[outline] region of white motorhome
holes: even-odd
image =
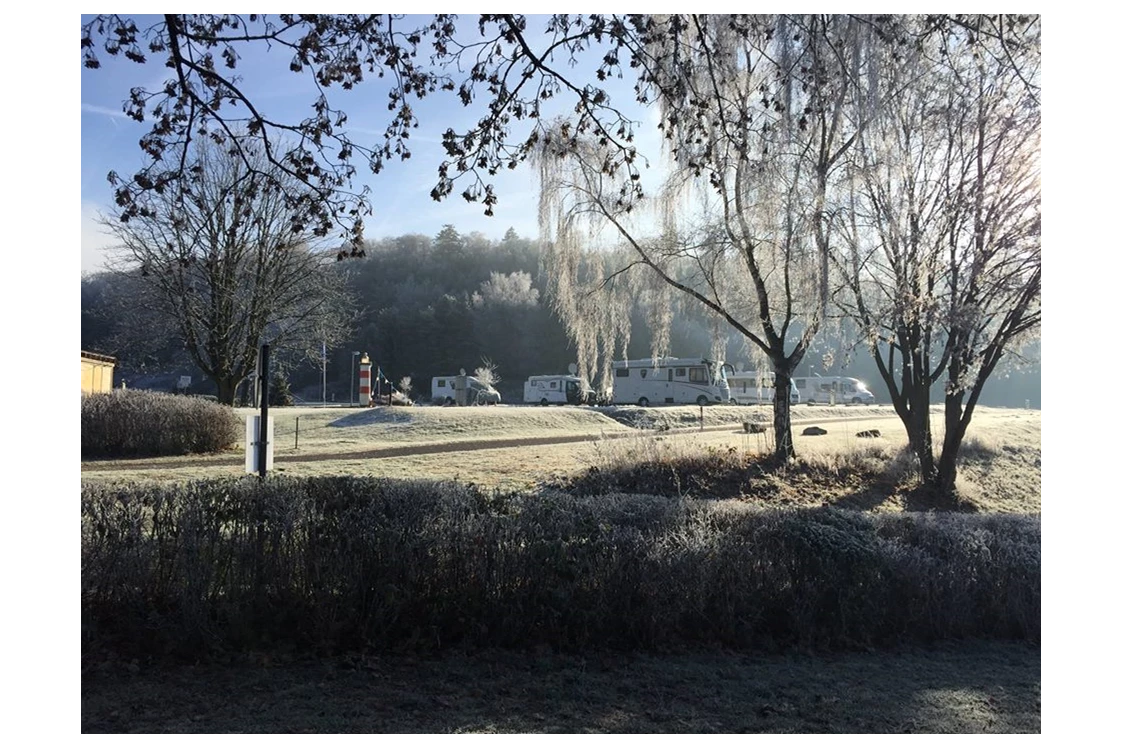
[[[727,377],[730,393],[730,403],[735,405],[754,404],[772,404],[775,394],[775,376],[772,372],[743,371],[730,374]],[[801,400],[801,393],[793,380],[789,397],[790,404],[798,404]]]
[[[524,403],[530,404],[535,403],[545,406],[551,404],[582,404],[586,402],[585,390],[579,377],[572,375],[536,375],[528,378],[524,385]]]
[[[645,407],[652,404],[693,404],[704,405],[729,402],[729,389],[725,372],[729,365],[704,358],[686,358],[665,357],[652,360],[652,358],[613,362],[613,402],[618,404],[633,403]]]
[[[431,402],[435,404],[443,404],[447,405],[458,404],[470,405],[483,404],[498,404],[502,397],[493,387],[485,384],[475,377],[462,375],[449,376],[433,377],[432,381]],[[458,380],[463,380],[463,395],[458,397]]]
[[[853,377],[834,376],[794,377],[792,383],[800,389],[802,401],[809,404],[874,404],[876,399],[865,383]]]
[[[433,377],[432,381],[431,402],[435,404],[451,404],[455,402],[455,385],[456,375],[451,376]]]

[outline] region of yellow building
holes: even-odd
[[[116,361],[114,357],[83,351],[81,355],[82,363],[82,394],[88,394],[111,391],[113,387],[113,375]]]

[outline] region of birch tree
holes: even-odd
[[[615,166],[599,144],[580,139],[565,122],[545,137],[539,163],[543,190],[540,228],[555,277],[570,277],[580,251],[606,232],[623,247],[628,259],[620,273],[634,270],[679,293],[743,336],[756,349],[776,376],[774,415],[776,457],[794,457],[790,412],[791,377],[826,317],[831,297],[831,258],[837,223],[832,207],[837,200],[840,166],[856,140],[864,112],[863,84],[873,75],[867,56],[872,27],[848,16],[687,17],[668,21],[675,29],[646,46],[648,73],[663,124],[668,126],[669,175],[657,199],[647,198],[630,173]],[[566,302],[558,306],[563,317],[586,315],[588,329],[611,330],[611,324],[584,305]]]
[[[1001,359],[1037,332],[1041,320],[1040,167],[1039,43],[1036,24],[1031,18],[1019,29],[1016,45],[958,32],[942,34],[901,52],[907,59],[890,73],[879,115],[862,134],[854,166],[846,259],[839,266],[852,295],[851,312],[866,331],[869,346],[919,463],[923,482],[948,501],[954,501],[958,453],[982,390]],[[935,451],[931,412],[933,386],[944,380],[942,446]]]

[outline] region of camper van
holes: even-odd
[[[774,398],[775,390],[775,378],[772,372],[743,371],[734,373],[727,376],[730,393],[730,403],[735,405],[756,404],[771,404]],[[801,400],[801,392],[792,381],[789,399],[790,404],[798,404]]]
[[[656,359],[640,359],[613,362],[613,402],[619,404],[636,404],[644,407],[654,404],[693,404],[704,405],[729,402],[729,388],[726,378],[726,369],[732,369],[728,364],[703,358],[685,358],[665,357]]]
[[[431,403],[450,405],[454,404],[469,405],[498,404],[501,399],[500,394],[492,387],[485,384],[475,377],[462,375],[433,377]],[[458,380],[462,380],[462,390],[458,386]],[[462,391],[462,395],[457,395]]]
[[[857,378],[837,376],[793,377],[793,384],[800,389],[802,401],[809,404],[874,404],[875,397],[865,384]]]
[[[551,404],[584,404],[587,398],[580,378],[573,375],[536,375],[528,378],[524,385],[524,403],[529,404],[536,403],[545,406]]]

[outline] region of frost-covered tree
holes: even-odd
[[[238,385],[255,370],[260,345],[270,342],[280,355],[287,349],[297,354],[313,350],[318,358],[322,346],[345,333],[341,311],[346,303],[338,273],[331,272],[335,253],[324,254],[309,247],[310,234],[294,225],[278,182],[259,176],[269,172],[268,165],[250,151],[235,155],[204,140],[193,157],[199,168],[192,182],[171,184],[167,191],[144,196],[144,210],[127,222],[103,221],[118,243],[114,262],[122,271],[135,276],[134,306],[163,320],[174,330],[194,363],[217,385],[220,402],[233,404]]]
[[[607,146],[607,163],[639,178],[633,135],[643,112],[632,107],[677,94],[681,80],[664,74],[710,51],[693,45],[699,27],[750,41],[771,32],[767,18],[739,15],[481,14],[477,16],[369,14],[167,14],[145,18],[126,15],[97,15],[82,22],[81,65],[94,71],[114,57],[139,66],[123,110],[129,117],[151,126],[139,142],[147,160],[135,174],[110,174],[121,217],[131,217],[146,209],[140,197],[190,177],[192,144],[212,139],[236,151],[250,146],[300,185],[284,194],[287,207],[302,226],[324,236],[338,226],[351,240],[352,253],[361,253],[363,218],[372,211],[368,193],[353,184],[361,168],[377,175],[389,161],[411,158],[411,136],[429,99],[442,98],[480,113],[472,125],[462,130],[447,128],[441,138],[446,159],[438,166],[432,197],[439,200],[457,193],[491,215],[499,198],[491,178],[501,170],[517,167],[538,148],[551,101],[574,114],[574,130]],[[929,14],[912,19],[906,29],[895,16],[821,16],[817,24],[852,18],[885,44],[898,45],[951,28],[1007,45],[1017,42],[1017,18],[998,15]],[[249,59],[263,71],[285,73],[310,90],[306,116],[289,119],[275,115],[261,95],[246,85],[240,72]],[[385,99],[387,119],[352,129],[339,92],[358,88]],[[687,97],[659,123],[667,134],[709,127],[711,99]],[[614,100],[609,80],[626,78],[634,84],[634,102]],[[380,127],[381,136],[358,135]]]
[[[485,358],[478,367],[474,370],[473,375],[483,385],[492,387],[501,381],[498,372],[498,366],[488,359]]]
[[[487,351],[488,356],[505,363],[507,372],[516,376],[528,376],[533,365],[535,342],[533,329],[538,308],[539,290],[534,287],[530,272],[518,271],[507,274],[493,271],[472,296],[471,311],[475,321],[475,329],[480,348]]]
[[[579,364],[594,350],[591,340],[604,341],[622,332],[611,312],[622,299],[645,298],[632,283],[591,304],[591,285],[609,288],[620,275],[635,272],[646,284],[656,331],[669,328],[667,292],[672,289],[708,311],[713,319],[739,332],[776,376],[774,411],[776,456],[784,460],[794,455],[790,414],[791,377],[826,316],[831,294],[830,261],[837,224],[833,208],[839,197],[841,164],[855,142],[865,106],[864,89],[877,71],[870,66],[871,27],[852,17],[737,17],[702,16],[648,45],[661,122],[689,122],[668,132],[669,174],[657,199],[646,198],[629,172],[613,167],[600,144],[579,138],[566,122],[547,135],[538,161],[543,186],[539,225],[555,285],[552,290],[557,308],[576,334]],[[614,276],[605,276],[587,250],[608,241],[626,256]],[[665,337],[655,334],[655,356]],[[583,261],[587,276],[578,276]]]
[[[953,500],[959,451],[983,387],[1003,357],[1021,347],[1039,328],[1041,316],[1040,169],[1039,41],[1037,24],[1027,24],[1014,45],[953,30],[898,51],[903,63],[886,71],[878,114],[862,132],[852,172],[852,206],[848,213],[848,251],[839,268],[851,293],[850,313],[860,322],[895,409],[906,427],[925,484]],[[942,447],[935,452],[931,419],[931,388],[944,377]]]

